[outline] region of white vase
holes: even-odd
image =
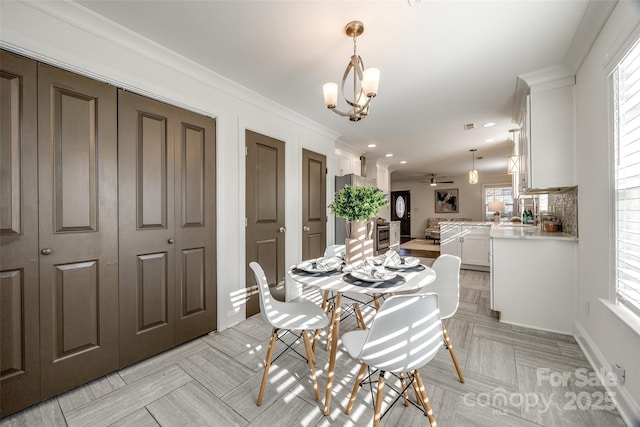
[[[372,237],[374,223],[370,220],[364,221],[346,221],[347,237],[345,240],[345,261],[348,263],[352,263],[359,260],[363,260],[374,255],[374,243],[371,237]]]
[[[354,220],[345,222],[346,230],[346,235],[348,239],[363,240],[372,238],[373,224],[371,220],[359,221]]]

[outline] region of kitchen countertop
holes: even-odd
[[[542,232],[539,226],[527,225],[496,224],[494,223],[491,228],[490,233],[490,238],[505,239],[543,240],[555,240],[577,242],[578,238],[577,237],[566,233],[558,232]]]

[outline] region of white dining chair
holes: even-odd
[[[342,343],[351,357],[362,362],[345,413],[350,414],[359,388],[365,384],[377,383],[377,390],[375,400],[373,426],[377,427],[386,413],[402,396],[405,400],[405,405],[411,404],[423,410],[428,417],[430,425],[435,426],[435,420],[424,385],[418,370],[432,360],[442,345],[442,333],[437,294],[407,294],[392,296],[385,300],[375,315],[369,329],[347,332],[342,337]],[[381,416],[380,412],[384,395],[385,373],[391,373],[399,379],[403,388],[399,390],[389,384],[390,388],[398,395]],[[412,384],[414,388],[417,404],[409,400],[407,390]],[[368,369],[369,373],[363,381],[364,373]],[[377,370],[378,380],[373,378]],[[409,382],[405,383],[405,375]]]
[[[315,361],[307,331],[324,328],[329,324],[329,320],[324,311],[317,305],[309,301],[289,302],[283,302],[276,300],[272,297],[264,271],[257,262],[250,262],[250,266],[254,273],[258,288],[261,313],[266,322],[272,326],[272,331],[264,364],[264,372],[256,405],[261,405],[267,381],[271,363],[289,349],[297,352],[292,346],[281,339],[285,334],[292,333],[298,337],[302,337],[306,352],[306,356],[316,400],[320,399],[315,370]],[[274,349],[278,340],[284,343],[286,347],[277,357],[273,358]],[[294,332],[299,330],[299,335]]]
[[[445,326],[444,320],[452,317],[456,312],[459,304],[460,282],[460,273],[461,259],[456,256],[448,254],[441,254],[434,262],[431,268],[436,271],[436,277],[435,281],[418,291],[420,293],[437,293],[439,296],[439,305],[445,347],[447,348],[450,354],[459,378],[460,382],[464,384],[464,378],[453,348],[452,342]]]

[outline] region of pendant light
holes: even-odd
[[[521,155],[515,154],[508,157],[508,161],[507,170],[508,174],[517,174],[521,172]],[[511,129],[508,131],[512,133],[512,142],[514,147],[514,151],[518,152],[515,149],[517,146],[515,136],[515,132],[519,132],[519,129]]]
[[[477,171],[475,168],[475,153],[478,149],[471,149],[472,155],[472,168],[468,173],[469,184],[477,184],[479,179],[478,169]]]
[[[369,68],[365,69],[362,59],[357,53],[356,39],[364,32],[364,26],[362,22],[358,21],[352,21],[346,25],[345,30],[346,35],[353,38],[353,53],[342,77],[341,93],[349,108],[346,112],[341,111],[337,109],[338,87],[338,83],[326,83],[323,87],[325,106],[338,115],[348,117],[351,121],[356,122],[365,118],[368,114],[371,100],[377,95],[379,84],[380,71],[376,68]],[[345,86],[347,86],[347,79],[350,73],[353,74],[351,99],[347,98],[345,91]]]

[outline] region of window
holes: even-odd
[[[513,213],[513,192],[511,184],[497,184],[495,185],[484,185],[484,206],[485,216],[487,220],[493,220],[494,212],[488,212],[488,204],[491,202],[505,202],[505,209],[502,213],[512,217]]]
[[[613,157],[615,212],[614,218],[615,236],[615,291],[618,302],[640,315],[640,117],[640,46],[637,41],[612,72],[612,86],[614,98],[613,114],[614,128],[614,150]]]

